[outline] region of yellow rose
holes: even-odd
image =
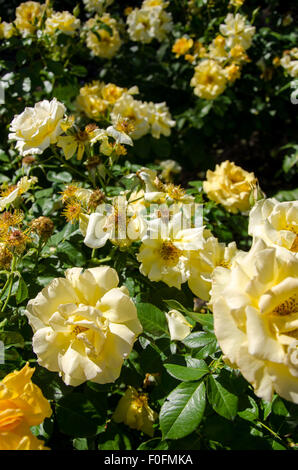
[[[128,357],[137,336],[142,330],[133,301],[131,300],[125,287],[118,288],[119,279],[116,270],[107,266],[96,267],[82,272],[81,268],[68,269],[65,274],[65,278],[56,278],[38,294],[35,299],[29,301],[26,312],[30,324],[34,330],[33,343],[33,349],[37,356],[39,364],[50,370],[58,372],[66,384],[76,386],[88,380],[101,384],[115,381],[119,376],[124,359]]]
[[[13,23],[2,22],[1,24],[0,22],[0,39],[9,39],[16,34],[16,31],[14,26]]]
[[[54,34],[57,30],[62,32],[67,35],[72,36],[74,35],[80,26],[80,20],[73,15],[67,11],[61,12],[53,12],[51,16],[47,18],[45,24],[45,28],[46,32],[50,34]]]
[[[248,49],[251,45],[254,34],[255,34],[256,28],[247,22],[245,17],[239,13],[235,15],[230,13],[226,16],[224,24],[221,24],[219,28],[222,35],[226,37],[227,47],[231,48],[239,44],[245,49]]]
[[[214,60],[210,59],[207,59],[200,62],[195,68],[195,73],[190,82],[191,86],[194,87],[194,93],[201,98],[211,100],[215,99],[218,96],[223,93],[226,87],[227,80],[222,67]]]
[[[214,328],[218,341],[226,359],[231,366],[239,369],[248,382],[252,383],[256,395],[268,401],[272,399],[274,391],[287,400],[298,403],[298,299],[298,258],[290,252],[279,248],[267,247],[263,241],[259,239],[247,254],[242,252],[236,256],[231,269],[217,267],[213,274],[211,304],[214,317]]]
[[[29,1],[20,4],[16,9],[16,16],[15,23],[17,28],[23,36],[27,36],[34,33],[41,21],[42,16],[44,11],[44,5],[42,5],[38,2],[33,1]]]
[[[298,77],[298,47],[296,47],[289,50],[284,51],[281,59],[280,60],[280,64],[291,77],[296,78]]]
[[[113,415],[112,419],[117,423],[124,423],[131,428],[139,430],[152,437],[154,433],[153,425],[158,415],[154,410],[152,410],[148,404],[148,399],[146,394],[139,394],[132,386],[128,386],[128,388],[123,396],[120,400]]]
[[[176,54],[176,58],[177,58],[182,55],[184,55],[192,48],[193,44],[193,40],[190,38],[184,37],[180,37],[182,38],[177,39],[174,44],[172,48],[172,52]]]
[[[181,341],[189,335],[191,331],[192,327],[192,325],[188,323],[183,314],[174,309],[165,314],[166,316],[169,331],[171,340],[179,340]]]
[[[43,441],[38,440],[30,431],[30,426],[34,426],[42,423],[44,419],[51,416],[52,412],[49,402],[46,400],[38,386],[32,383],[31,378],[34,372],[35,368],[30,368],[28,363],[19,371],[15,371],[7,375],[0,383],[0,450],[44,450]]]
[[[112,4],[114,0],[83,0],[85,7],[88,12],[96,12],[101,13],[104,9],[105,8]]]
[[[204,244],[202,249],[194,252],[191,257],[191,273],[188,282],[189,287],[194,294],[201,299],[205,300],[209,300],[210,296],[211,282],[211,277],[214,270],[217,266],[230,267],[233,259],[237,252],[236,242],[232,242],[227,246],[223,243],[218,242],[217,237],[209,236],[204,239]]]
[[[279,202],[275,199],[262,199],[255,204],[249,214],[249,222],[248,233],[255,238],[260,238],[269,246],[277,246],[286,248],[294,253],[298,254],[298,201]]]
[[[257,182],[255,175],[244,170],[240,167],[229,161],[223,161],[220,165],[216,165],[215,171],[207,170],[207,180],[203,182],[203,188],[206,193],[208,198],[224,206],[226,210],[232,213],[236,213],[239,211],[247,211],[250,207],[250,202],[249,200],[251,191]]]
[[[108,107],[106,102],[102,96],[102,91],[105,83],[98,81],[94,81],[91,83],[86,85],[80,89],[80,93],[77,99],[77,106],[79,110],[84,112],[90,119],[94,119],[96,122],[102,118],[102,114],[106,111],[107,107]]]
[[[147,229],[147,234],[143,237],[142,242],[137,258],[140,263],[140,272],[152,281],[163,281],[170,287],[181,288],[181,284],[187,281],[190,275],[190,261],[193,252],[203,247],[203,227],[183,229],[182,213],[178,212],[168,221],[158,217],[148,222]]]
[[[38,154],[42,154],[44,150],[52,144],[57,142],[57,137],[62,133],[61,124],[66,109],[65,106],[54,98],[51,102],[44,100],[35,104],[34,108],[30,107],[26,107],[24,111],[20,115],[16,115],[10,125],[10,130],[9,139],[17,141],[16,148],[20,153],[21,155]]]
[[[115,19],[113,19],[107,12],[104,15],[100,17],[96,15],[94,18],[90,18],[85,24],[84,28],[87,32],[87,38],[86,40],[87,46],[91,51],[93,55],[103,58],[109,59],[113,57],[116,53],[120,47],[122,43],[119,33],[116,27],[117,24]],[[96,30],[96,34],[94,34],[94,30]]]
[[[112,123],[116,124],[119,118],[119,114],[123,118],[128,118],[132,123],[134,127],[134,131],[129,135],[135,140],[140,138],[149,132],[150,126],[148,120],[148,115],[147,104],[139,100],[135,100],[130,94],[124,93],[119,100],[117,100],[113,108],[111,115]]]

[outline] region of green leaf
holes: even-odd
[[[202,314],[188,311],[187,314],[188,315],[194,320],[199,323],[203,326],[207,327],[209,330],[213,330],[213,315],[211,314]]]
[[[234,419],[237,413],[238,401],[238,397],[235,395],[229,392],[226,388],[222,386],[220,382],[213,377],[215,376],[209,375],[207,381],[207,393],[208,399],[210,404],[217,413],[227,419],[232,420]]]
[[[96,408],[93,404],[84,394],[78,393],[72,393],[60,399],[56,405],[56,417],[59,428],[62,433],[75,437],[87,437],[97,434],[98,427],[103,421],[98,415]]]
[[[215,335],[209,332],[205,332],[201,331],[200,332],[196,332],[192,333],[185,338],[182,342],[188,347],[192,349],[194,349],[199,348],[215,341],[216,339]]]
[[[23,337],[19,332],[13,331],[3,331],[1,332],[0,333],[0,339],[4,344],[5,349],[12,348],[10,347],[24,348],[25,346],[25,342]]]
[[[189,434],[197,428],[204,414],[205,406],[206,402],[205,397],[205,386],[203,382],[187,382],[179,385],[172,391],[163,405],[160,412],[160,425],[164,439],[179,439]]]
[[[143,327],[144,332],[155,337],[159,337],[165,334],[169,335],[166,318],[163,312],[159,309],[153,305],[149,303],[138,303],[137,306],[138,317]]]
[[[26,284],[22,276],[20,276],[16,293],[16,300],[17,304],[19,304],[25,300],[28,296],[28,289]]]
[[[238,415],[243,419],[244,419],[248,421],[255,421],[259,416],[259,410],[257,404],[253,398],[248,395],[246,398],[245,396],[246,400],[250,403],[247,403],[247,407],[243,410],[242,411],[238,411]]]
[[[187,367],[176,364],[164,364],[164,366],[167,370],[170,375],[177,379],[185,382],[198,380],[208,373],[209,371],[207,364],[203,360],[199,360],[193,359],[194,362],[187,366]]]
[[[168,445],[167,441],[163,441],[159,438],[153,438],[141,444],[137,449],[138,450],[168,450],[169,448],[169,443]]]

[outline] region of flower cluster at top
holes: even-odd
[[[49,2],[42,4],[35,1],[22,2],[16,9],[16,18],[11,24],[4,21],[0,23],[0,39],[10,39],[14,36],[21,36],[25,38],[34,36],[51,48],[53,57],[56,57],[55,52],[66,58],[69,51],[69,45],[60,48],[58,38],[60,34],[73,38],[78,38],[83,41],[92,55],[104,59],[111,59],[119,50],[123,42],[123,34],[119,32],[124,29],[124,24],[110,15],[106,10],[113,2],[113,0],[84,0],[84,4],[88,18],[83,24],[78,17],[79,10],[75,8],[73,13],[66,11],[55,11],[49,6]],[[141,8],[129,9],[125,11],[127,18],[127,35],[131,40],[149,43],[154,39],[162,42],[172,29],[172,15],[165,10],[169,3],[162,0],[144,0]]]
[[[154,39],[156,39],[161,42],[165,39],[172,27],[172,15],[165,10],[169,3],[162,0],[144,0],[141,7],[133,9],[128,13],[127,17],[128,33],[131,40],[148,44]]]
[[[172,48],[172,52],[178,57],[183,56],[189,62],[195,66],[194,70],[195,72],[190,83],[194,90],[195,95],[203,99],[212,100],[224,92],[227,86],[234,83],[236,79],[240,79],[242,66],[250,60],[246,52],[251,45],[255,31],[255,27],[250,24],[244,16],[238,13],[229,13],[226,17],[223,24],[220,25],[218,34],[209,45],[205,45],[198,41],[186,36],[177,39]]]

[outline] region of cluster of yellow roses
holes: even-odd
[[[133,96],[139,93],[138,87],[134,86],[128,89],[116,85],[112,83],[105,84],[104,82],[95,81],[82,87],[77,98],[77,105],[79,110],[83,112],[86,116],[96,121],[100,121],[108,115],[115,126],[119,118],[128,118],[133,128],[130,133],[131,138],[135,140],[145,135],[150,132],[154,138],[158,138],[162,135],[169,136],[171,132],[171,127],[175,126],[175,122],[172,118],[168,108],[165,102],[159,103],[147,102],[135,99]]]
[[[83,0],[86,10],[91,16],[82,26],[80,20],[73,14],[67,11],[57,12],[50,8],[48,1],[44,4],[34,1],[23,2],[16,9],[16,19],[11,23],[4,22],[0,23],[0,38],[9,39],[16,34],[27,37],[41,31],[50,37],[54,37],[59,32],[72,37],[79,34],[93,55],[105,59],[111,59],[117,52],[121,46],[123,41],[120,36],[120,25],[110,14],[105,11],[108,6],[112,4],[114,0]],[[161,0],[144,0],[141,8],[129,9],[125,12],[127,16],[127,31],[131,40],[149,43],[155,38],[161,42],[172,28],[172,19],[171,14],[165,11],[168,3]]]
[[[297,308],[298,268],[298,201],[280,203],[273,199],[260,199],[251,209],[252,195],[257,189],[257,181],[253,173],[249,173],[227,160],[216,167],[214,171],[208,171],[202,188],[210,199],[222,205],[231,213],[249,213],[249,233],[254,239],[249,253],[238,250],[234,242],[227,245],[219,242],[203,224],[194,223],[194,198],[181,187],[160,179],[156,171],[144,167],[130,177],[139,179],[140,184],[134,192],[125,191],[119,197],[109,197],[101,190],[85,189],[73,184],[65,189],[62,198],[67,204],[68,220],[78,220],[85,244],[92,249],[102,248],[108,240],[124,248],[139,241],[139,250],[136,256],[140,264],[140,272],[152,281],[162,281],[179,289],[186,282],[196,296],[209,302],[214,315],[215,333],[228,364],[239,369],[247,380],[252,384],[258,396],[270,401],[274,392],[298,404],[298,312]],[[123,362],[129,355],[136,339],[142,330],[134,303],[125,286],[120,287],[117,272],[108,265],[84,270],[76,267],[66,270],[64,278],[56,278],[28,303],[25,313],[33,330],[33,349],[40,365],[58,373],[66,384],[77,386],[88,380],[102,384],[115,381],[119,376]],[[75,131],[73,120],[64,117],[65,106],[55,99],[38,103],[12,119],[9,138],[16,141],[16,147],[21,155],[42,154],[52,143],[60,146],[68,159],[76,152],[82,156],[82,148],[99,140],[103,149],[111,136],[117,145],[131,145],[129,121],[117,119],[114,125],[102,130],[89,124],[84,131]],[[140,395],[129,387],[113,417],[152,436],[155,413],[150,408],[145,395]],[[179,341],[189,334],[191,327],[180,313],[172,310],[166,314],[171,338]],[[101,94],[100,99],[115,107],[124,95],[132,93],[114,85],[93,84]],[[8,427],[5,418],[0,433],[4,445],[32,446],[39,445],[30,435],[14,444],[6,444]],[[16,196],[25,183],[27,190],[33,182],[27,178],[14,189]],[[18,421],[8,420],[15,423],[14,432],[18,436]],[[5,207],[13,201],[2,201]],[[70,129],[72,134],[61,136]]]
[[[229,13],[226,17],[224,23],[219,26],[220,34],[205,48],[203,44],[185,36],[177,40],[173,46],[172,50],[176,55],[176,57],[183,55],[187,61],[193,64],[197,64],[195,67],[195,73],[190,83],[194,89],[194,93],[201,98],[211,100],[223,93],[228,83],[233,84],[236,79],[240,78],[241,68],[243,64],[249,60],[246,51],[251,45],[253,37],[255,33],[255,27],[248,23],[246,17],[237,12],[236,14]]]
[[[127,20],[128,30],[127,30],[131,40],[144,43],[146,44],[152,42],[153,38],[159,41],[163,41],[173,26],[171,14],[165,11],[165,10],[169,3],[162,0],[143,0],[141,8],[132,9],[128,11]]]

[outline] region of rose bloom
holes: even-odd
[[[192,329],[192,325],[188,323],[183,314],[178,311],[173,309],[166,313],[166,317],[171,340],[179,340],[181,341],[187,337],[190,333]]]
[[[113,382],[119,377],[124,359],[128,357],[138,334],[142,333],[142,328],[137,316],[136,308],[125,287],[118,288],[119,279],[116,271],[108,265],[89,269],[82,272],[81,268],[68,269],[65,274],[65,278],[56,278],[38,294],[35,299],[29,301],[26,312],[30,324],[34,332],[33,341],[33,349],[37,356],[39,364],[51,371],[57,371],[67,385],[77,386],[88,380],[101,384]]]
[[[239,44],[245,49],[248,49],[251,45],[253,37],[255,33],[255,27],[246,22],[246,18],[238,12],[235,16],[230,12],[225,19],[225,23],[220,25],[219,29],[220,29],[221,34],[227,38],[226,42],[228,47],[231,48]]]
[[[156,39],[161,42],[165,39],[172,26],[172,15],[164,10],[166,4],[162,5],[160,1],[157,5],[148,5],[143,3],[142,8],[135,8],[127,15],[127,22],[128,28],[127,30],[131,40],[148,44],[154,39]]]
[[[23,156],[31,154],[42,154],[45,149],[57,142],[57,137],[62,133],[61,124],[66,109],[65,106],[54,98],[51,102],[44,100],[39,102],[33,107],[26,107],[24,111],[19,115],[16,115],[10,125],[10,129],[9,139],[17,141],[16,148]]]
[[[46,32],[50,34],[54,34],[57,30],[62,32],[67,35],[73,36],[80,27],[80,20],[73,15],[67,11],[61,12],[53,12],[51,16],[47,18],[45,24]]]
[[[154,430],[153,425],[158,416],[156,412],[149,407],[148,402],[147,394],[140,393],[132,386],[129,385],[124,395],[120,400],[112,417],[113,421],[117,423],[123,422],[132,429],[136,429],[143,432],[153,438]]]
[[[182,38],[177,39],[174,44],[172,48],[172,52],[176,55],[176,59],[177,58],[182,55],[184,55],[192,48],[193,44],[193,40],[190,38],[184,37],[180,37]]]
[[[112,124],[116,124],[120,116],[123,118],[128,118],[134,126],[134,131],[129,134],[135,140],[140,138],[149,132],[150,126],[148,120],[149,115],[147,103],[143,103],[143,102],[139,100],[135,100],[130,94],[124,93],[119,100],[117,100],[113,108],[111,115]]]
[[[195,73],[190,82],[191,86],[194,87],[194,94],[204,99],[211,100],[215,99],[218,96],[223,93],[226,87],[227,80],[223,69],[215,60],[207,59],[200,62],[195,68]]]
[[[294,253],[298,254],[298,201],[292,201],[280,202],[273,198],[271,199],[262,199],[255,204],[249,214],[249,222],[248,233],[255,238],[260,238],[269,246],[277,246],[286,248]]]
[[[143,237],[142,242],[137,258],[140,263],[140,272],[152,281],[163,281],[170,287],[181,288],[181,284],[187,281],[190,275],[190,260],[191,256],[194,251],[202,248],[203,244],[203,227],[195,228],[183,228],[182,221],[182,215],[179,211],[168,221],[158,217],[148,223],[148,233]]]
[[[298,260],[291,252],[278,248],[268,247],[259,238],[248,253],[242,253],[235,258],[231,269],[217,267],[213,274],[212,293],[210,302],[214,317],[214,330],[221,348],[229,365],[239,369],[248,382],[254,387],[255,394],[265,400],[271,401],[274,391],[287,400],[298,403],[298,298]]]
[[[298,47],[296,47],[289,50],[283,51],[283,55],[281,59],[280,58],[280,63],[281,65],[291,77],[296,78],[298,77]]]
[[[107,7],[112,4],[114,0],[83,0],[85,7],[87,11],[92,13],[93,12],[101,13],[105,7]]]
[[[215,171],[207,170],[206,181],[203,182],[203,188],[206,193],[208,198],[224,206],[226,210],[232,213],[236,213],[239,211],[247,211],[250,207],[250,202],[249,200],[251,191],[257,182],[255,175],[244,170],[242,168],[227,160],[216,166]]]
[[[15,371],[7,375],[0,383],[0,450],[46,450],[42,441],[36,438],[31,432],[30,427],[38,425],[42,423],[44,419],[51,416],[52,412],[49,402],[43,395],[39,387],[32,383],[31,378],[34,372],[35,368],[30,368],[28,363],[19,371]]]
[[[221,266],[229,268],[238,250],[235,242],[232,242],[228,245],[219,242],[218,239],[212,236],[205,235],[206,230],[204,234],[205,236],[204,241],[203,248],[193,253],[191,257],[191,273],[188,282],[189,287],[194,294],[201,299],[205,300],[209,300],[210,296],[211,282],[212,273],[217,266]]]
[[[44,5],[41,5],[39,2],[29,1],[20,4],[16,9],[16,15],[15,24],[18,30],[21,32],[22,36],[27,36],[34,33],[37,29],[36,20],[39,25],[44,11]]]
[[[171,133],[171,127],[175,127],[176,123],[172,118],[168,108],[165,102],[157,103],[149,102],[147,105],[147,109],[148,121],[150,125],[150,128],[152,136],[157,139],[162,135],[169,136]]]
[[[102,90],[104,86],[104,83],[99,81],[94,81],[80,88],[80,93],[77,98],[77,106],[79,110],[85,112],[86,116],[97,121],[101,119],[103,114],[107,109],[107,105],[106,101],[102,98]]]
[[[86,42],[87,46],[91,51],[93,55],[103,58],[109,59],[113,57],[119,49],[122,43],[119,33],[116,28],[117,22],[107,13],[100,17],[96,15],[94,18],[90,18],[85,24],[84,28],[87,32],[87,37]],[[102,27],[102,22],[103,23],[112,30],[108,31]],[[95,29],[96,31],[96,35],[91,31]]]
[[[13,25],[13,23],[2,22],[1,24],[0,22],[0,39],[9,39],[16,34],[16,31]]]

